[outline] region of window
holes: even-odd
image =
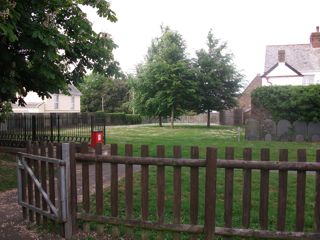
[[[55,94],[54,97],[54,109],[59,109],[59,94]]]
[[[314,84],[314,75],[305,75],[303,78],[303,83],[301,84],[306,85]]]
[[[75,97],[73,96],[71,96],[71,110],[74,110],[75,108]]]

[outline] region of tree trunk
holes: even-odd
[[[210,118],[211,116],[210,111],[208,108],[207,117],[207,127],[210,127]]]
[[[174,128],[174,108],[172,105],[171,114],[171,128]]]
[[[162,127],[162,117],[163,116],[159,115],[159,127]]]

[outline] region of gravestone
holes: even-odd
[[[295,135],[295,141],[297,142],[301,142],[305,141],[305,137],[303,135],[299,134],[297,135]]]
[[[314,142],[319,142],[320,140],[320,135],[312,135],[311,141]]]
[[[257,120],[250,118],[246,120],[245,129],[245,139],[248,140],[259,140],[260,136],[259,132],[260,132],[259,122]]]
[[[284,141],[288,141],[291,140],[292,134],[292,127],[291,123],[287,120],[280,120],[277,125],[277,136],[278,140]]]
[[[271,134],[269,133],[268,132],[265,136],[264,140],[267,141],[272,141],[272,139],[273,139]]]
[[[297,136],[300,135],[299,138],[300,142],[301,141],[301,137],[302,135],[303,139],[302,141],[306,140],[308,136],[308,130],[307,123],[303,121],[295,121],[293,124],[293,130],[295,137],[296,140],[297,138]]]
[[[265,138],[267,134],[268,134],[272,135],[270,136],[272,140],[276,139],[276,124],[273,120],[269,119],[266,119],[262,121],[261,126],[261,135],[260,135],[262,140],[266,140]]]
[[[312,139],[314,135],[316,135],[320,136],[320,123],[316,122],[318,123],[314,122],[310,122],[308,126],[308,139],[312,141],[313,141]]]

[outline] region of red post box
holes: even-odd
[[[103,143],[103,131],[92,131],[91,134],[91,147],[94,148],[95,148],[97,143]]]

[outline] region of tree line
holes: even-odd
[[[92,74],[85,78],[84,84],[81,84],[82,98],[82,110],[87,111],[107,111],[112,112],[117,111],[132,112],[159,119],[159,125],[162,126],[162,119],[169,117],[173,128],[174,120],[186,112],[203,113],[207,113],[207,126],[210,126],[210,115],[211,111],[219,111],[231,108],[236,106],[236,98],[241,85],[243,76],[233,62],[233,55],[227,50],[227,44],[214,37],[212,30],[209,31],[207,38],[207,48],[196,51],[196,58],[189,58],[186,49],[186,43],[180,33],[169,28],[161,26],[161,36],[154,38],[149,47],[144,62],[138,65],[136,74],[127,76],[123,73],[118,75],[118,77],[105,78],[98,74]]]

